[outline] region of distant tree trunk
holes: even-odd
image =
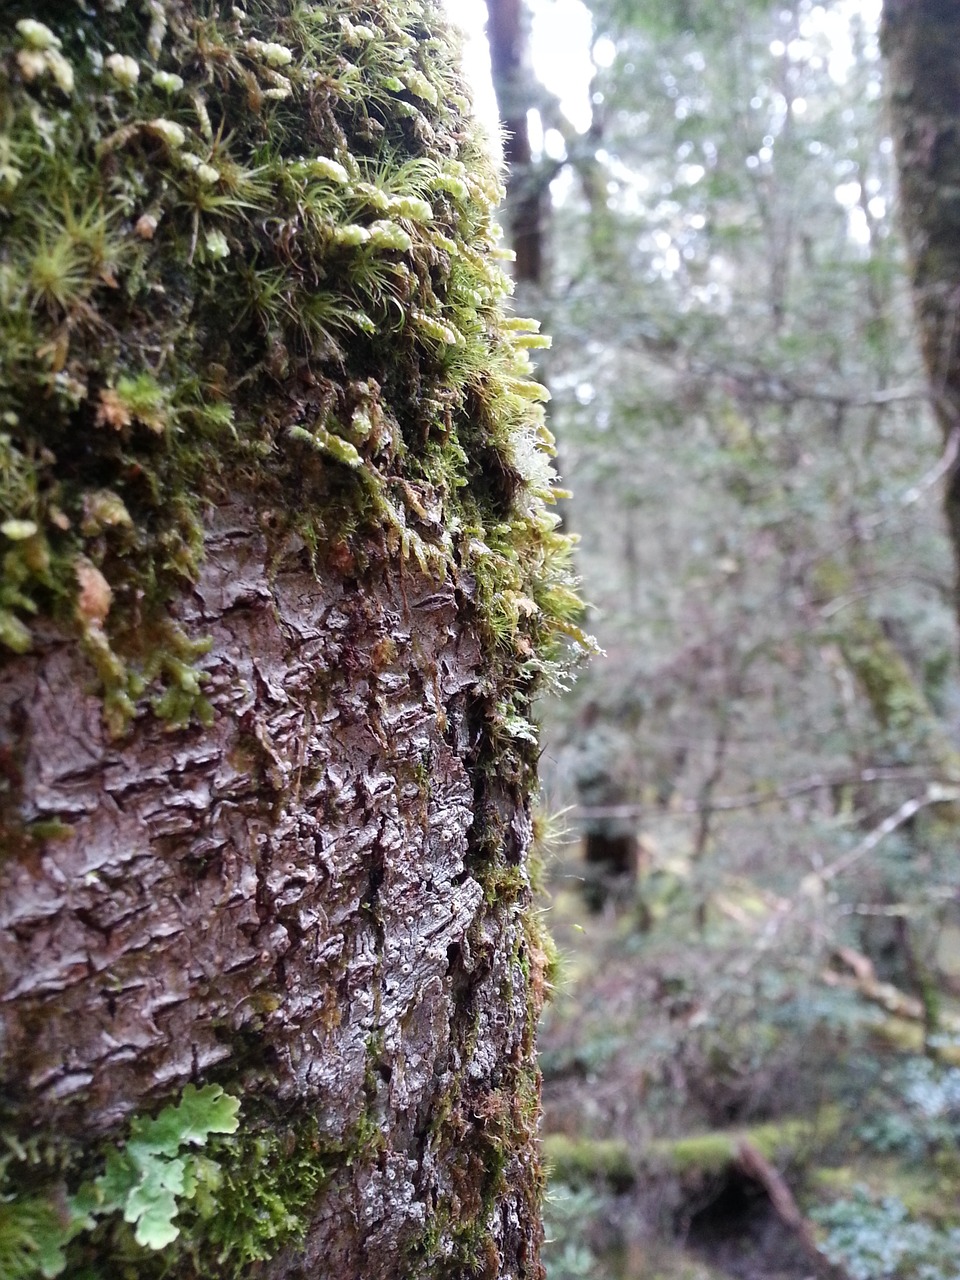
[[[511,244],[516,255],[515,275],[519,284],[542,286],[544,271],[544,219],[549,200],[545,184],[534,170],[528,123],[528,112],[537,108],[537,85],[530,64],[527,26],[529,19],[524,0],[487,0],[488,20],[487,31],[491,57],[491,70],[504,132],[504,158],[508,167],[506,220]]]
[[[960,166],[960,62],[956,56],[960,34],[960,9],[953,0],[885,0],[881,43],[887,60],[892,125],[899,171],[901,212],[912,266],[914,294],[924,358],[945,437],[949,440],[960,428]],[[960,565],[960,464],[954,460],[947,477],[945,505],[951,539]]]
[[[529,900],[530,795],[538,746],[526,714],[542,672],[559,659],[573,604],[561,538],[547,515],[542,413],[522,346],[501,323],[502,278],[491,260],[496,183],[475,142],[447,29],[430,1],[251,4],[248,12],[186,0],[73,8],[50,0],[12,0],[0,31],[0,639],[8,652],[0,667],[0,1074],[10,1156],[0,1163],[0,1275],[90,1274],[370,1278],[541,1276],[534,1027],[547,981],[547,953]]]

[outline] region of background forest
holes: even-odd
[[[952,568],[938,492],[957,445],[941,436],[914,334],[878,43],[879,5],[857,0],[530,0],[518,24],[509,5],[488,0],[494,76],[512,164],[506,222],[518,254],[518,312],[541,316],[554,347],[542,357],[563,475],[573,492],[562,515],[577,534],[591,627],[604,651],[566,698],[546,708],[545,811],[562,813],[544,875],[550,926],[562,952],[557,992],[541,1030],[547,1152],[553,1164],[546,1253],[549,1277],[840,1277],[939,1280],[960,1276],[960,929],[957,830],[960,819],[960,708]],[[590,95],[571,110],[550,72],[580,32]]]

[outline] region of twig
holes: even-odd
[[[773,1208],[781,1220],[797,1237],[804,1251],[822,1280],[853,1280],[846,1269],[830,1260],[818,1245],[812,1225],[803,1215],[785,1180],[772,1164],[749,1141],[741,1140],[737,1149],[737,1163],[743,1174],[761,1185],[765,1190]]]
[[[872,851],[882,840],[907,822],[920,811],[930,805],[960,800],[960,789],[931,783],[924,794],[906,801],[868,834],[852,849],[816,873],[814,878],[824,883],[833,879]]]
[[[782,929],[796,914],[803,898],[819,898],[826,884],[848,869],[878,846],[884,838],[903,825],[924,808],[937,803],[960,801],[960,788],[931,783],[924,795],[908,800],[891,814],[852,849],[822,869],[809,874],[802,880],[799,896],[784,900],[780,908],[769,919],[762,935],[756,941],[753,954],[747,961],[736,966],[737,976],[744,976],[750,972],[767,952]]]
[[[913,505],[942,480],[952,469],[960,454],[960,428],[954,426],[948,435],[943,453],[936,463],[919,480],[900,495],[896,505],[900,509]],[[874,530],[888,518],[891,512],[877,512],[872,515],[864,518],[860,523],[861,530]]]
[[[709,806],[712,811],[729,810],[761,806],[771,802],[795,798],[812,792],[845,786],[889,782],[930,782],[929,772],[877,768],[836,775],[814,775],[794,783],[770,790],[760,790],[711,799]],[[605,806],[571,806],[569,812],[573,820],[581,819],[642,817],[649,812],[649,807],[637,803]],[[697,813],[700,806],[696,800],[686,800],[678,807],[681,813]]]
[[[928,1014],[921,999],[904,992],[892,984],[880,981],[869,958],[847,947],[837,947],[834,952],[834,958],[850,970],[849,974],[838,973],[835,969],[827,969],[821,975],[822,982],[833,988],[853,991],[863,998],[880,1007],[890,1015],[914,1022],[924,1022]],[[960,1032],[960,1017],[942,1010],[938,1017],[939,1028],[955,1037]]]

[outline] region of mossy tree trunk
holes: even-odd
[[[550,511],[550,447],[521,322],[506,318],[491,212],[500,191],[471,124],[448,31],[431,2],[122,0],[68,7],[56,0],[12,0],[0,19],[0,393],[2,810],[0,876],[3,1128],[0,1276],[78,1274],[313,1277],[540,1277],[538,1094],[533,1035],[549,962],[530,899],[531,799],[537,749],[529,700],[578,639],[565,542]]]
[[[960,60],[956,57],[960,32],[960,10],[953,0],[884,0],[882,44],[887,61],[889,104],[899,173],[901,216],[907,239],[922,348],[937,412],[948,442],[960,432],[960,122]],[[951,539],[960,565],[960,465],[955,457],[947,476],[945,505]]]

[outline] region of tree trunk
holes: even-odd
[[[487,0],[488,21],[487,32],[491,58],[491,71],[502,122],[504,157],[508,170],[506,217],[510,242],[516,256],[515,277],[519,285],[543,286],[544,281],[544,224],[549,204],[547,179],[537,173],[533,162],[528,123],[528,112],[537,108],[537,85],[530,65],[527,28],[529,17],[523,0]]]
[[[141,1276],[539,1277],[539,1083],[532,1037],[548,978],[546,946],[530,903],[531,797],[537,750],[529,700],[561,657],[576,605],[549,502],[548,439],[522,339],[499,309],[506,284],[492,261],[496,181],[475,143],[447,30],[430,2],[209,5],[182,0],[65,8],[52,0],[14,0],[0,36],[0,496],[2,503],[0,829],[0,1073],[9,1155],[0,1160],[0,1277],[101,1271]]]
[[[885,0],[881,43],[888,63],[888,92],[899,174],[901,214],[912,267],[914,293],[924,359],[941,424],[947,441],[960,430],[960,168],[960,66],[956,54],[960,32],[960,11],[952,0]],[[945,504],[951,540],[960,566],[960,466],[955,459],[946,477]]]

